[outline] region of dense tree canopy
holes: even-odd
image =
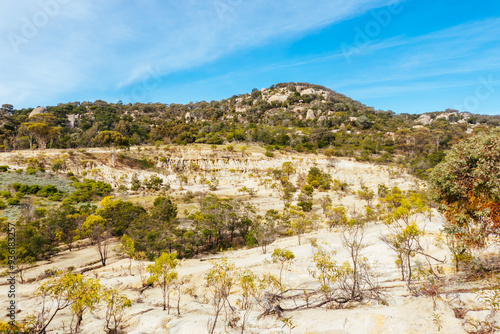
[[[470,247],[481,247],[485,246],[486,237],[491,234],[498,234],[498,228],[500,224],[500,131],[494,131],[485,133],[480,133],[464,140],[455,145],[447,155],[444,161],[435,168],[431,175],[432,185],[432,191],[437,201],[441,203],[448,223],[448,231],[466,245]]]

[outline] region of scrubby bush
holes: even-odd
[[[50,196],[48,196],[48,199],[52,201],[60,201],[62,199],[63,195],[61,193],[58,193],[54,194]]]
[[[51,185],[46,185],[48,186],[43,186],[39,188],[38,192],[36,194],[41,197],[46,197],[60,193],[58,189],[55,186]]]
[[[6,199],[10,198],[11,196],[12,198],[12,194],[8,191],[0,191],[0,196]]]
[[[29,185],[17,183],[14,183],[10,186],[17,192],[16,196],[19,197],[25,195],[35,195],[39,197],[43,197],[48,198],[51,200],[58,201],[63,198],[63,193],[57,189],[54,185],[50,185],[40,186],[35,184]],[[4,192],[7,193],[11,192]]]
[[[220,145],[223,144],[223,140],[222,139],[219,135],[215,134],[214,134],[205,142],[208,144]]]
[[[331,177],[329,174],[322,172],[319,168],[315,167],[311,167],[309,171],[307,177],[307,183],[313,187],[314,188],[322,190],[326,190],[330,189],[332,181]]]
[[[129,188],[133,191],[136,191],[140,189],[141,187],[141,182],[138,177],[138,174],[136,173],[135,172],[132,176],[131,181],[131,188]]]
[[[40,208],[35,209],[35,217],[38,218],[42,218],[46,216],[48,211],[47,208],[40,207]]]
[[[12,198],[7,199],[7,204],[12,205],[19,205],[20,203],[20,202],[19,198],[15,197],[10,197]]]
[[[470,254],[472,250],[485,248],[490,235],[497,237],[500,225],[500,195],[499,191],[500,183],[500,131],[494,131],[487,133],[479,133],[474,136],[455,145],[445,158],[431,173],[432,191],[435,200],[441,204],[440,209],[445,214],[446,222],[444,230],[447,234],[448,244],[454,257],[455,264],[457,269],[465,254]]]
[[[313,203],[310,201],[301,201],[297,203],[297,207],[298,205],[304,212],[308,212],[312,210]]]
[[[144,185],[147,189],[152,190],[159,190],[161,187],[163,183],[163,179],[156,175],[151,175],[150,178],[144,180]]]
[[[63,167],[64,162],[60,159],[55,159],[51,167],[52,171],[56,172],[62,169]]]
[[[74,192],[66,199],[62,202],[67,204],[74,203],[89,202],[93,200],[101,198],[110,194],[112,189],[111,185],[107,183],[100,181],[94,181],[89,179],[85,179],[82,183],[78,182],[74,182],[73,186],[74,185],[77,190]]]
[[[26,174],[29,175],[36,175],[36,168],[32,166],[28,166],[26,169]]]

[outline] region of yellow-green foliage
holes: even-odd
[[[160,286],[162,291],[163,299],[163,310],[166,310],[168,306],[168,311],[170,311],[169,297],[170,295],[170,287],[173,283],[178,277],[178,273],[174,270],[178,266],[177,253],[162,253],[159,257],[155,259],[155,263],[147,267],[147,271],[150,273],[149,282]]]
[[[79,274],[68,273],[59,277],[54,277],[46,281],[36,290],[36,294],[47,297],[57,303],[56,313],[60,310],[69,306],[72,314],[77,317],[75,328],[77,332],[83,318],[84,313],[92,311],[100,301],[102,296],[102,287],[98,280],[85,277]],[[48,326],[48,323],[43,326]]]

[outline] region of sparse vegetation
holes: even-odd
[[[174,284],[174,281],[178,279],[178,273],[174,269],[178,266],[177,253],[162,253],[159,257],[155,259],[155,264],[148,266],[147,270],[150,274],[149,281],[150,283],[159,285],[161,289],[163,298],[163,311],[167,310],[170,315],[170,298],[171,288]]]

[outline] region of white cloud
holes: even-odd
[[[302,1],[187,0],[179,1],[142,0],[130,2],[115,0],[100,1],[94,0],[28,0],[20,2],[7,1],[0,4],[0,63],[4,64],[0,76],[0,103],[27,104],[39,104],[70,95],[76,100],[81,92],[96,91],[108,91],[139,82],[151,75],[147,69],[156,68],[156,76],[204,64],[239,50],[267,43],[278,37],[294,36],[325,25],[359,15],[368,10],[395,2],[390,0],[318,0],[313,3]],[[11,43],[13,36],[20,37],[17,45]],[[28,34],[30,24],[35,27],[35,32]],[[48,10],[47,4],[57,5]]]
[[[393,96],[399,93],[429,89],[462,87],[468,85],[473,85],[481,74],[497,74],[500,67],[500,45],[500,18],[494,18],[460,24],[456,26],[416,37],[407,38],[400,36],[381,41],[377,41],[363,49],[360,54],[353,56],[353,60],[350,66],[349,78],[341,79],[331,85],[337,89],[368,98],[372,97]],[[386,60],[376,63],[364,61],[368,58],[383,59],[386,54]],[[457,82],[455,77],[460,77],[461,81]],[[329,57],[339,57],[338,53]]]

